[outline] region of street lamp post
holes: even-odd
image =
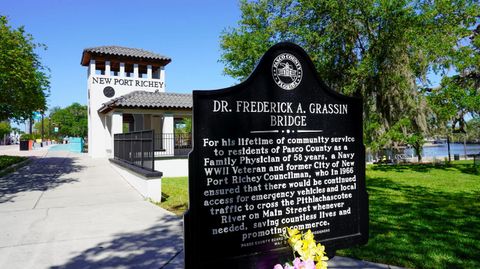
[[[41,115],[41,147],[43,147],[44,137],[44,113],[42,110]]]

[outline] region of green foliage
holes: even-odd
[[[192,133],[192,118],[186,118],[184,119],[185,127],[185,132],[188,133]]]
[[[220,61],[225,64],[224,74],[243,80],[250,74],[261,55],[273,44],[282,41],[291,41],[302,46],[311,57],[321,78],[334,90],[349,95],[362,96],[364,101],[365,136],[367,145],[373,148],[391,147],[408,139],[412,143],[422,143],[423,137],[427,132],[427,117],[430,113],[424,97],[418,89],[429,84],[425,77],[429,71],[443,71],[455,64],[463,46],[459,46],[459,41],[470,35],[472,27],[478,23],[477,18],[480,14],[480,7],[477,1],[421,1],[355,0],[351,1],[323,0],[263,0],[251,1],[241,0],[240,7],[242,15],[237,27],[225,30],[221,37],[221,47],[223,53]],[[410,121],[407,125],[404,120]]]
[[[0,170],[2,170],[10,166],[11,165],[21,162],[27,159],[26,157],[14,156],[0,155]]]
[[[29,134],[25,133],[20,136],[20,140],[35,140],[37,138],[35,134]]]
[[[449,77],[444,77],[440,87],[431,90],[428,96],[428,100],[435,114],[433,121],[438,133],[450,135],[453,133],[466,133],[466,115],[479,118],[480,114],[480,23],[470,37],[469,46],[461,46],[458,50],[454,62],[459,74]]]
[[[44,138],[51,137],[49,136],[54,136],[53,128],[51,124],[50,119],[49,117],[44,117],[43,122],[43,126]],[[40,120],[33,125],[33,132],[40,135],[41,137],[42,129],[42,121]]]
[[[182,134],[191,134],[192,130],[192,118],[183,118],[183,120],[182,121],[185,126],[182,128],[175,128],[175,133]]]
[[[471,119],[471,120],[467,122],[467,128],[466,135],[467,135],[466,139],[469,141],[476,142],[474,141],[480,142],[480,118],[475,118],[477,119]]]
[[[4,137],[5,135],[9,134],[12,130],[12,129],[8,121],[3,121],[5,122],[0,122],[0,139]]]
[[[57,135],[61,136],[65,136],[86,137],[88,130],[88,123],[87,106],[78,104],[79,103],[73,103],[73,104],[63,109],[58,107],[53,108],[50,114],[51,125],[50,125],[52,129],[51,133],[53,134],[53,128],[58,126],[59,130]]]
[[[477,114],[480,109],[480,95],[478,86],[471,85],[465,80],[458,76],[453,77],[446,77],[443,79],[440,87],[432,90],[432,92],[427,96],[431,106],[435,113],[435,119],[440,130],[443,126],[443,130],[449,129],[449,132],[455,131],[465,133],[465,116],[468,114]]]
[[[26,33],[23,27],[15,29],[8,25],[8,19],[4,16],[0,16],[0,97],[0,120],[13,119],[20,120],[30,118],[34,111],[44,111],[46,108],[46,99],[49,87],[49,78],[46,73],[47,68],[41,64],[39,57],[34,51],[38,48],[43,48],[46,46],[34,42],[33,38],[30,34]]]

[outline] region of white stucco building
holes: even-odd
[[[84,49],[81,60],[81,65],[88,67],[87,75],[88,101],[88,154],[92,157],[113,157],[113,135],[119,133],[153,129],[159,142],[155,143],[155,150],[165,155],[173,155],[175,148],[173,135],[175,130],[175,125],[184,118],[191,117],[192,99],[190,94],[169,93],[165,91],[165,66],[171,62],[171,58],[140,49],[112,46],[103,46]]]

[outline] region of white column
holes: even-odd
[[[120,77],[125,77],[125,63],[120,63],[120,67],[119,74]]]
[[[112,128],[111,130],[112,124],[112,114],[104,114],[104,126],[103,124],[104,130],[104,146],[105,150],[104,154],[108,157],[114,156],[113,155],[113,141]]]
[[[91,75],[95,75],[96,65],[95,60],[90,60],[89,69],[88,67],[89,76]]]
[[[110,61],[105,61],[105,76],[110,76],[110,69],[111,71]]]
[[[166,151],[165,153],[168,155],[173,155],[174,153],[174,119],[173,114],[164,114],[163,121],[163,142],[164,148]]]
[[[111,123],[111,148],[112,150],[110,158],[114,156],[114,134],[121,133],[123,133],[123,113],[119,112],[115,112],[112,114]]]
[[[123,133],[123,113],[121,112],[114,112],[112,115],[112,131],[111,129],[112,134]]]
[[[160,75],[159,77],[161,81],[162,83],[163,81],[163,88],[159,90],[162,92],[165,92],[166,91],[165,76],[165,68],[163,66],[159,68]]]
[[[134,78],[138,78],[139,76],[139,70],[138,66],[139,68],[138,64],[134,64]]]
[[[91,135],[88,142],[89,150],[89,155],[94,158],[99,158],[106,157],[107,144],[105,144],[106,138],[105,130],[106,120],[106,115],[99,113],[95,110],[92,112],[96,114],[92,118],[92,122],[89,126],[92,128]]]
[[[151,65],[147,65],[147,79],[152,79],[152,67]]]

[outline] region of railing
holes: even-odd
[[[155,134],[155,157],[168,157],[187,156],[190,151],[191,151],[192,147],[192,137],[191,133],[165,133],[161,134]]]
[[[146,131],[139,131],[127,133],[115,134],[114,137],[114,158],[145,169],[153,171],[155,170],[154,163],[154,151],[155,147],[154,130],[148,130]]]

